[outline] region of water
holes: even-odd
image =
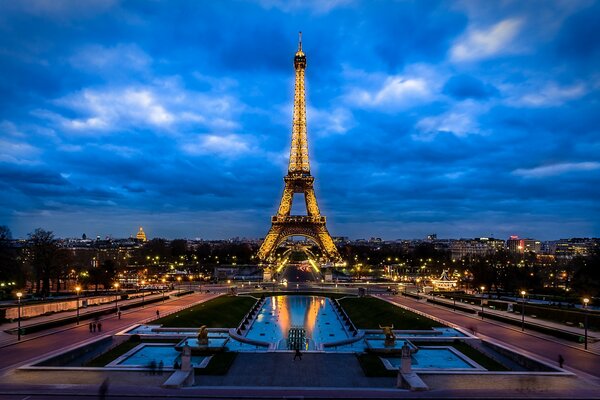
[[[383,337],[380,339],[367,339],[368,343],[372,349],[389,349],[399,350],[404,346],[405,340],[397,339],[393,342],[388,342],[387,344],[384,338],[384,335],[380,335]],[[414,348],[414,347],[409,341],[408,343],[409,347]]]
[[[336,342],[351,337],[331,304],[330,299],[316,296],[301,296],[276,296],[267,298],[256,319],[247,333],[247,338],[276,344],[277,349],[286,349],[288,332],[291,327],[303,327],[306,332],[306,350],[319,349],[321,344]]]
[[[418,350],[418,352],[412,355],[412,369],[465,369],[472,370],[476,368],[450,349],[448,348],[429,348],[423,347]],[[394,368],[399,368],[401,363],[401,357],[384,357]]]
[[[132,366],[147,367],[151,361],[155,361],[157,364],[162,360],[165,368],[173,367],[175,362],[181,363],[180,353],[175,349],[173,345],[166,344],[164,345],[144,345],[134,353],[128,356],[117,364],[121,366]],[[192,366],[198,366],[206,357],[204,356],[192,356]]]
[[[209,340],[208,347],[213,348],[222,347],[228,340],[228,336],[226,337],[213,337],[209,335]],[[190,338],[185,340],[190,347],[199,347],[198,340],[199,339],[193,338]],[[184,343],[180,343],[179,346],[184,346]]]
[[[457,330],[452,328],[448,328],[436,327],[431,330],[415,331],[394,331],[397,338],[444,338],[465,337],[466,335],[461,332]],[[369,333],[365,335],[365,339],[384,339],[385,335],[382,333]]]
[[[178,330],[157,330],[162,327],[159,325],[140,325],[126,332],[126,334],[132,335],[134,334],[150,336],[180,336],[197,337],[200,329],[194,328]],[[228,338],[229,334],[226,332],[219,332],[209,331],[208,335],[210,339],[211,338]]]

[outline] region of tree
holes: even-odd
[[[0,226],[0,280],[10,282],[16,282],[19,287],[23,285],[24,281],[18,261],[17,253],[16,249],[12,246],[12,235],[10,229],[6,226]]]
[[[46,297],[49,293],[50,289],[50,278],[56,265],[56,259],[58,248],[53,232],[37,228],[34,232],[29,234],[29,241],[30,261],[33,267],[35,275],[35,281],[36,293]],[[42,284],[40,285],[40,280]]]
[[[600,248],[595,248],[589,256],[585,258],[581,257],[576,257],[572,262],[574,273],[572,282],[572,286],[579,296],[583,297],[587,296],[592,297],[600,296]]]

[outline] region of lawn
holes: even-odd
[[[360,329],[379,329],[379,325],[384,326],[394,325],[394,329],[405,330],[421,330],[444,326],[439,323],[423,316],[419,315],[376,298],[370,297],[364,297],[360,298],[346,298],[338,300],[356,327]]]
[[[242,319],[250,310],[256,302],[254,298],[242,296],[221,296],[209,301],[198,304],[154,321],[153,324],[160,324],[164,327],[199,327],[203,325],[212,328],[233,328],[238,326]]]
[[[238,353],[234,352],[222,352],[220,353],[216,353],[212,358],[206,368],[200,369],[196,369],[195,373],[199,375],[226,375],[229,369],[235,360]]]
[[[382,361],[377,355],[373,354],[365,353],[367,354],[357,354],[356,356],[362,369],[365,376],[370,377],[396,377],[398,373],[396,370],[390,370],[386,369]]]

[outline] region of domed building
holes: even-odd
[[[139,227],[139,231],[137,233],[136,238],[139,240],[144,242],[148,240],[147,239],[145,232],[144,232],[142,227]]]

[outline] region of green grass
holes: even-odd
[[[196,369],[196,374],[201,375],[226,375],[234,361],[237,356],[238,352],[222,352],[220,353],[216,353],[212,358],[206,368],[200,369]]]
[[[393,324],[394,329],[405,330],[421,330],[444,326],[439,323],[432,320],[391,304],[379,299],[371,297],[364,297],[362,298],[347,298],[339,300],[342,306],[356,327],[360,329],[379,329],[379,325],[388,326]]]
[[[397,371],[386,369],[381,360],[377,355],[368,353],[366,354],[357,354],[357,358],[362,369],[366,377],[397,377]]]
[[[190,307],[178,312],[154,321],[155,324],[162,324],[163,327],[199,327],[203,325],[212,328],[233,328],[238,326],[242,319],[250,310],[252,306],[256,303],[256,299],[250,297],[238,296],[221,296],[212,300]]]
[[[509,371],[511,370],[494,360],[478,350],[461,341],[447,342],[437,342],[433,341],[429,342],[425,342],[413,341],[414,344],[419,347],[424,346],[449,346],[454,348],[489,371]]]

